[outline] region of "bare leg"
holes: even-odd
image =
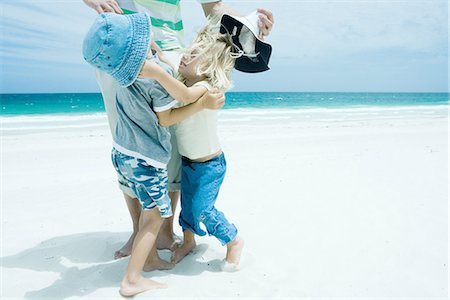
[[[156,244],[158,249],[162,250],[163,249],[168,249],[172,251],[179,245],[174,237],[173,224],[174,220],[174,216],[171,217],[164,220],[157,238]],[[171,198],[172,210],[175,213],[180,193],[178,190],[173,192],[169,192],[169,197]]]
[[[176,264],[180,261],[186,256],[196,247],[195,236],[190,230],[186,229],[183,233],[184,237],[183,242],[183,244],[177,248],[175,250],[172,255],[171,260],[171,262]]]
[[[133,231],[131,235],[128,240],[122,248],[118,250],[114,253],[114,259],[118,259],[129,256],[131,253],[133,243],[136,235],[139,229],[139,219],[141,211],[141,206],[138,199],[131,197],[124,193],[123,194],[132,220],[133,226]]]
[[[167,288],[167,285],[159,283],[150,279],[142,277],[141,273],[149,253],[154,246],[156,241],[156,237],[162,223],[162,221],[157,208],[155,209],[141,211],[140,223],[141,225],[133,244],[131,256],[126,273],[121,283],[120,289],[119,291],[122,296],[132,296],[152,289]]]
[[[133,224],[133,232],[123,247],[114,253],[114,258],[118,259],[129,256],[131,252],[134,239],[139,229],[139,219],[141,211],[141,206],[137,198],[133,198],[124,193],[123,193]],[[172,217],[164,220],[157,238],[157,243],[158,249],[168,249],[172,251],[178,246],[177,242],[174,238],[173,225],[174,218]],[[151,259],[149,259],[146,269],[150,270],[161,269],[165,269],[169,266],[163,266],[158,261],[158,263]],[[173,212],[175,211],[179,196],[179,191],[174,192],[170,192],[169,195],[171,199]],[[148,258],[157,257],[157,255],[152,255]]]
[[[176,265],[174,264],[161,259],[158,254],[156,246],[156,242],[155,242],[148,255],[142,270],[145,272],[148,272],[156,270],[166,270],[171,269]],[[140,218],[139,223],[139,228],[143,227],[144,226],[143,222],[144,222],[143,218]],[[161,234],[161,228],[160,226],[159,232],[157,236],[157,239]],[[163,219],[161,224],[164,224],[165,219]],[[154,209],[158,210],[157,208]]]
[[[175,265],[174,263],[168,262],[160,258],[157,252],[156,245],[154,245],[151,250],[148,256],[144,265],[143,270],[144,272],[148,272],[156,270],[167,270],[172,269]]]

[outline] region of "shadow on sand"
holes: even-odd
[[[13,255],[1,258],[3,268],[20,268],[43,272],[54,272],[59,273],[59,278],[50,285],[41,289],[26,292],[25,298],[30,299],[56,298],[61,299],[76,296],[85,296],[101,288],[118,288],[128,263],[128,258],[113,260],[113,253],[123,245],[129,237],[129,233],[95,232],[57,237],[44,241],[34,247]],[[173,269],[168,271],[154,271],[143,275],[157,279],[172,274],[188,276],[197,275],[205,271],[220,272],[220,260],[204,261],[203,254],[209,247],[205,244],[201,244]],[[171,251],[159,251],[161,259],[170,260]],[[28,277],[23,280],[33,280]],[[24,281],[23,286],[29,285]]]

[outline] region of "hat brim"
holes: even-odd
[[[245,18],[235,17],[226,14],[222,15],[220,31],[223,34],[227,33],[231,35],[234,44],[243,50],[243,48],[239,40],[239,36],[244,25],[252,32],[255,37],[255,53],[258,54],[254,57],[249,57],[244,55],[236,59],[235,68],[237,70],[248,73],[256,73],[265,71],[270,69],[269,62],[272,51],[271,45],[262,41],[258,36],[253,27],[247,24]]]

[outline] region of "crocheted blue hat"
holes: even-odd
[[[147,56],[150,44],[150,19],[148,13],[143,13],[122,15],[111,13],[103,13],[98,16],[85,37],[83,45],[83,57],[88,63],[111,76],[118,81],[119,85],[126,87],[132,84],[138,76]]]

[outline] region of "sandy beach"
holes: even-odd
[[[198,247],[172,270],[146,273],[154,279],[168,284],[170,288],[141,294],[135,299],[294,298],[448,298],[449,197],[448,174],[448,106],[370,110],[229,110],[220,112],[220,130],[222,146],[227,158],[228,172],[217,204],[237,227],[246,241],[241,272],[221,273],[219,266],[226,250],[212,237],[197,238]],[[1,215],[2,299],[107,299],[120,298],[117,290],[129,259],[113,260],[113,254],[127,239],[131,230],[131,221],[116,181],[116,176],[110,161],[111,139],[105,116],[100,115],[67,119],[65,117],[31,118],[26,120],[2,119],[2,170]],[[161,251],[161,257],[168,259],[171,252]]]

